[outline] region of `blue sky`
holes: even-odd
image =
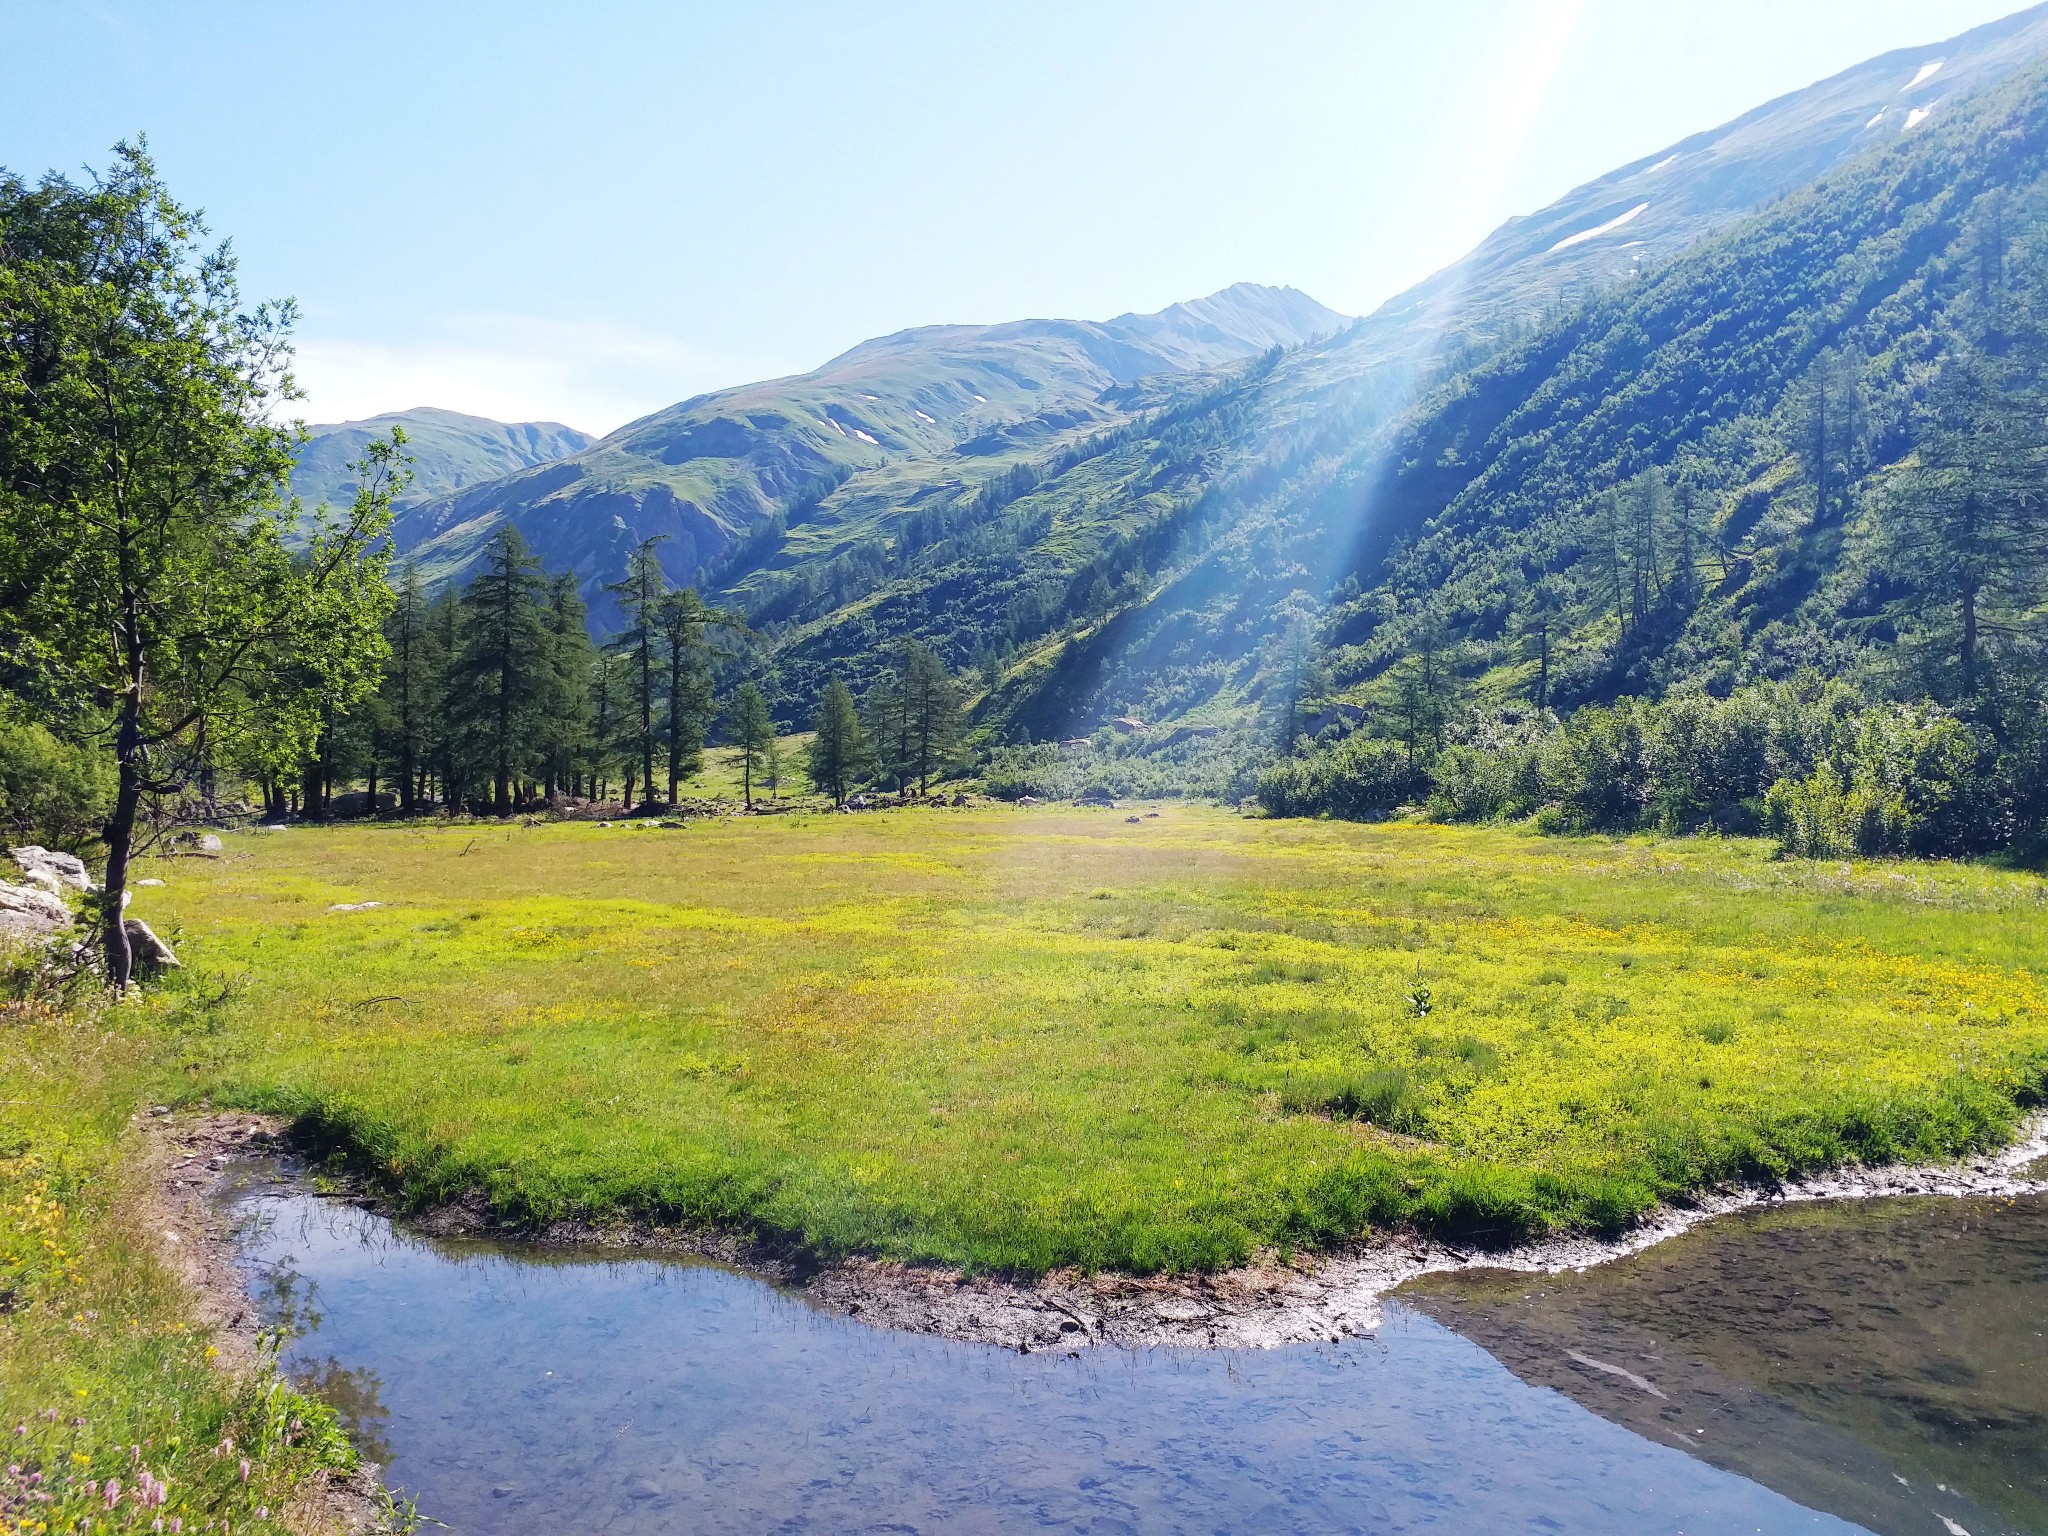
[[[918,324],[1146,310],[1243,280],[1295,285],[1346,312],[1361,312],[1454,258],[1496,224],[1618,164],[1889,48],[1934,41],[2017,8],[2010,0],[1357,0],[1352,3],[951,5],[376,3],[0,3],[0,163],[22,174],[101,163],[115,138],[146,131],[174,190],[235,241],[249,294],[299,299],[304,414],[317,421],[425,404],[602,430],[701,390],[810,367],[863,338]]]

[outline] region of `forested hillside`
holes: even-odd
[[[1773,825],[1787,845],[1814,852],[1902,848],[1947,854],[2040,841],[2048,811],[2048,651],[2048,71],[2038,67],[1953,108],[1921,134],[1854,162],[1641,281],[1592,301],[1435,389],[1388,443],[1366,495],[1376,515],[1322,631],[1321,684],[1357,705],[1358,734],[1325,741],[1267,779],[1269,804],[1359,814],[1426,797],[1447,817],[1543,812],[1574,825]]]

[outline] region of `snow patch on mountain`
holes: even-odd
[[[1946,60],[1936,60],[1921,66],[1917,73],[1901,91],[1909,91],[1923,84],[1943,68]]]
[[[1901,132],[1910,131],[1926,120],[1932,113],[1937,103],[1930,103],[1929,105],[1912,109],[1908,114]]]
[[[1560,240],[1548,250],[1550,254],[1591,240],[1627,225],[1648,210],[1650,203],[1643,202],[1604,223]]]

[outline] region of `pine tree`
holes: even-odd
[[[931,780],[945,770],[958,750],[962,727],[959,688],[937,655],[920,643],[912,640],[905,645],[901,688],[907,767],[916,776],[920,795],[928,793]]]
[[[409,562],[403,571],[385,633],[390,649],[380,695],[385,726],[383,748],[397,776],[400,811],[410,815],[418,805],[419,776],[432,750],[432,716],[440,690],[439,672],[445,660],[435,643],[429,602],[418,569]]]
[[[463,596],[460,648],[450,669],[451,697],[457,718],[491,776],[493,810],[502,817],[513,812],[517,782],[529,774],[540,754],[545,706],[551,681],[550,636],[539,566],[514,524],[505,523],[487,547],[484,566]]]
[[[728,622],[727,617],[705,607],[693,588],[667,593],[659,607],[660,638],[668,666],[664,736],[667,748],[668,800],[675,803],[680,782],[700,771],[705,727],[713,709],[709,654],[703,632],[710,624]]]
[[[775,726],[762,695],[751,681],[741,685],[734,697],[729,728],[741,754],[744,803],[749,811],[753,805],[753,788],[757,771],[766,766],[768,756],[775,751]]]
[[[557,791],[570,792],[591,741],[590,689],[593,649],[588,635],[586,611],[574,573],[563,573],[550,578],[547,589],[548,648],[541,753],[546,793],[551,802]]]
[[[1914,461],[1892,490],[1881,515],[1893,569],[1912,593],[1892,606],[1902,631],[1927,664],[1928,681],[1937,693],[1974,703],[1985,691],[2001,651],[2009,652],[2041,632],[2048,595],[2048,436],[2042,399],[1986,360],[1957,354],[1943,367]]]
[[[632,704],[638,716],[636,741],[643,800],[653,801],[656,730],[656,701],[661,692],[660,627],[663,602],[670,590],[655,550],[666,536],[656,535],[638,543],[628,556],[626,577],[607,588],[618,595],[627,626],[610,643],[631,661]]]
[[[828,685],[819,702],[809,754],[810,775],[816,788],[831,795],[835,805],[843,805],[851,789],[859,782],[871,760],[871,746],[849,690],[843,681],[835,677]]]

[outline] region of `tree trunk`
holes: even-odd
[[[135,822],[141,791],[141,739],[138,696],[132,689],[123,702],[116,744],[118,783],[116,800],[103,834],[109,851],[102,895],[103,942],[109,980],[116,992],[124,991],[132,974],[132,955],[125,930],[123,904]]]
[[[1960,653],[1962,694],[1965,699],[1974,699],[1976,695],[1976,656],[1978,635],[1977,590],[1975,583],[1966,583],[1962,592],[1962,627]]]

